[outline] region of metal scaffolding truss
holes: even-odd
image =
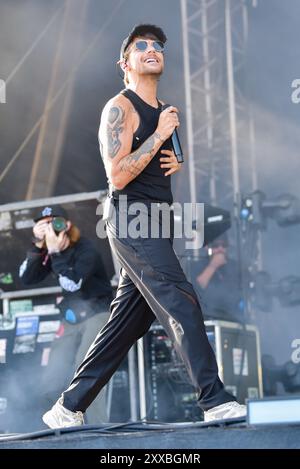
[[[186,106],[190,185],[191,201],[209,200],[213,204],[232,207],[238,193],[242,190],[251,190],[256,187],[256,178],[254,152],[254,135],[250,107],[245,96],[247,95],[244,61],[248,29],[248,6],[246,0],[181,0]]]
[[[84,31],[88,10],[91,4],[90,0],[63,0],[47,24],[14,68],[5,81],[6,85],[14,78],[32,54],[50,32],[55,36],[51,28],[58,25],[56,43],[53,53],[53,59],[49,71],[49,83],[42,112],[39,117],[18,147],[0,174],[0,184],[24,153],[26,147],[37,134],[37,139],[25,199],[30,200],[43,197],[50,197],[53,192],[62,156],[64,143],[72,100],[73,89],[77,71],[95,45],[99,43],[100,38],[125,2],[125,0],[118,0],[111,9],[107,18],[101,22],[98,30],[91,39],[87,40]]]

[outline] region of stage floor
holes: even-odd
[[[286,425],[251,427],[235,418],[234,423],[226,424],[206,424],[202,423],[168,424],[141,423],[115,424],[104,427],[88,425],[71,429],[48,430],[27,434],[0,435],[0,449],[136,449],[226,449],[230,448],[237,449],[256,449],[260,448],[295,449],[300,449],[300,425]]]

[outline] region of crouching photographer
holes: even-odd
[[[98,333],[107,322],[109,314],[109,307],[112,297],[112,290],[101,257],[91,241],[81,236],[80,231],[72,222],[63,208],[59,206],[45,207],[35,220],[35,224],[33,228],[33,245],[20,267],[19,274],[22,281],[25,285],[37,284],[45,279],[49,275],[55,275],[59,284],[63,290],[63,299],[59,305],[63,317],[62,326],[52,344],[49,362],[42,377],[43,393],[46,400],[45,405],[64,389],[73,375],[76,368],[82,361],[90,345]],[[107,420],[105,388],[90,408],[87,417],[88,424],[98,424]]]

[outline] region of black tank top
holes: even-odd
[[[171,189],[171,176],[163,176],[167,169],[161,168],[159,158],[166,155],[160,153],[160,149],[172,149],[171,139],[167,139],[149,163],[140,174],[123,189],[119,191],[113,187],[111,189],[112,194],[115,199],[119,199],[119,195],[126,195],[128,200],[152,200],[160,202],[168,202],[170,205],[173,201]],[[129,99],[140,117],[140,124],[133,136],[133,140],[131,152],[137,150],[156,130],[161,110],[161,104],[158,100],[158,107],[157,109],[147,103],[139,97],[136,93],[129,89],[125,89],[120,92]]]

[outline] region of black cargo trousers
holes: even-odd
[[[187,280],[173,249],[173,237],[172,233],[167,237],[162,237],[162,216],[151,216],[150,201],[140,213],[141,223],[148,225],[148,234],[154,220],[159,223],[159,237],[137,237],[127,233],[127,228],[140,226],[137,222],[137,213],[128,215],[130,204],[123,206],[118,201],[114,201],[115,207],[114,217],[107,222],[106,229],[112,250],[122,266],[119,283],[115,299],[111,303],[110,317],[108,322],[98,334],[77,371],[69,387],[63,394],[63,405],[70,410],[84,412],[100,391],[107,383],[133,344],[147,332],[156,317],[172,341],[177,352],[185,364],[192,381],[199,394],[199,405],[204,411],[226,402],[235,400],[233,396],[226,392],[218,376],[218,369],[214,353],[208,341],[199,302],[192,286]]]

